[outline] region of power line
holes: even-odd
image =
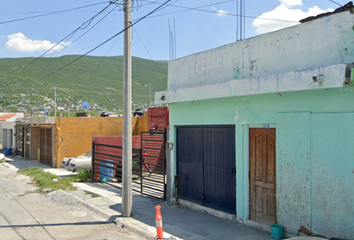
[[[149,51],[144,43],[140,37],[140,36],[136,30],[137,29],[133,28],[134,31],[137,35],[143,46],[147,52],[150,57],[150,58],[154,63],[156,67],[156,68],[159,72],[161,75],[162,77],[163,75],[157,65],[156,62],[152,57]]]
[[[329,1],[338,5],[342,7],[342,5],[334,1],[330,0]]]
[[[210,4],[197,7],[193,8],[184,7],[186,8],[183,10],[181,10],[173,12],[157,15],[155,15],[148,18],[153,18],[167,15],[183,12],[196,9],[208,7],[217,5],[230,2],[232,2],[235,0],[230,0],[226,1]],[[150,4],[153,4],[157,2],[155,2],[150,2]],[[170,5],[173,6],[175,5]]]
[[[11,15],[10,14],[14,15],[19,14],[34,14],[47,13],[51,13],[60,11],[62,10],[46,10],[48,11],[43,11],[27,12],[0,12],[0,14],[7,14]],[[88,11],[77,11],[75,12],[88,13],[95,13],[95,11],[90,10],[92,11],[86,10]],[[101,3],[105,3],[107,2],[103,2]]]
[[[298,21],[294,21],[282,19],[276,19],[264,18],[252,16],[243,15],[241,16],[245,18],[258,19],[273,21],[286,22],[294,23],[298,23]],[[220,13],[217,11],[207,10],[201,9],[197,7],[189,7],[174,5],[171,4],[170,6],[181,8],[189,10],[193,10],[198,11],[211,13],[216,14]],[[224,15],[237,17],[241,17],[240,16],[239,14],[229,13],[226,12],[222,14]],[[176,13],[181,12],[182,11],[177,11],[179,12],[175,12],[167,13],[159,16],[161,16]],[[157,4],[159,2],[146,1],[148,2]]]
[[[53,56],[59,52],[72,45],[73,44],[85,35],[90,31],[102,21],[118,7],[118,5],[115,6],[115,7],[102,18],[90,28],[85,32],[75,39],[74,41],[70,42],[70,44],[66,45],[63,47],[50,54],[50,56]]]
[[[116,34],[100,44],[95,47],[89,51],[75,59],[57,70],[56,70],[42,78],[39,80],[42,80],[58,72],[72,64],[100,47],[113,39],[124,32],[127,29],[132,27],[147,17],[160,9],[172,0],[167,0],[167,1],[147,14],[130,25],[129,27],[125,28]]]
[[[60,46],[64,41],[69,41],[78,30],[83,30],[87,28],[93,20],[95,18],[105,11],[111,4],[110,2],[106,7],[99,12],[88,20],[81,24],[81,26],[77,28],[66,36],[64,38],[54,45],[49,49],[29,63],[26,67],[26,68],[33,64],[33,63],[37,61],[44,56],[53,49],[59,45],[60,47],[58,51],[57,49],[54,53],[60,51],[66,47],[64,46],[65,47]],[[93,26],[95,26],[100,22],[100,20],[98,23]],[[92,29],[92,28],[88,30],[88,31]],[[107,15],[104,17],[105,18]],[[103,20],[102,18],[101,20]]]
[[[119,38],[119,35],[115,40],[111,47],[110,48],[107,52],[105,57],[101,60],[100,65],[100,66],[97,66],[95,70],[93,72],[90,77],[93,77],[96,73],[100,67],[103,65],[103,61],[106,60],[108,55],[112,49],[115,45]]]
[[[86,8],[98,5],[105,3],[107,3],[107,1],[103,2],[98,3],[75,8],[54,12],[43,14],[38,15],[24,18],[17,19],[5,21],[4,22],[0,22],[0,25],[19,21],[27,20],[29,19],[41,17],[61,13],[72,11],[74,10]]]

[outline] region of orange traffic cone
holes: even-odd
[[[155,207],[156,209],[156,216],[155,218],[156,222],[157,238],[158,239],[162,239],[163,237],[163,233],[162,218],[161,213],[160,211],[161,207],[160,205]]]

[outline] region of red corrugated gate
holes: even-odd
[[[165,154],[165,141],[166,143],[165,131],[151,131],[149,132],[142,132],[141,136],[133,136],[132,141],[133,145],[132,154],[133,155],[132,172],[133,176],[132,183],[133,190],[145,195],[163,199],[166,199]],[[122,137],[93,137],[92,154],[92,167],[94,176],[94,180],[98,181],[107,182],[120,188],[121,188],[122,170]]]
[[[100,166],[105,168],[112,169],[113,173],[113,177],[121,179],[122,155],[122,136],[116,136],[114,137],[93,137],[92,141],[93,143],[92,149],[93,151],[93,156],[92,158],[94,178],[97,180],[101,180],[100,175],[104,176],[105,174],[100,171]],[[132,153],[136,154],[140,154],[141,144],[141,136],[132,136]],[[111,177],[111,174],[107,174],[109,175],[105,177]],[[108,163],[108,167],[106,166]]]
[[[141,133],[141,139],[142,165],[141,192],[141,194],[151,196],[161,196],[158,198],[166,198],[166,165],[165,150],[166,136],[165,131],[156,131],[144,132]]]

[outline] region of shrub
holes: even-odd
[[[80,182],[85,182],[92,181],[93,179],[93,173],[91,171],[85,170],[80,170],[77,176]]]

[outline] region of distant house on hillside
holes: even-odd
[[[351,4],[334,13],[325,15],[289,28],[229,44],[224,46],[171,61],[168,70],[168,90],[155,93],[156,102],[170,105],[170,132],[168,140],[173,148],[170,157],[168,187],[171,191],[168,200],[172,201],[178,196],[180,204],[184,201],[196,202],[203,206],[223,211],[225,216],[250,224],[266,228],[275,223],[283,225],[286,232],[296,234],[302,225],[319,234],[330,237],[352,238],[354,234],[354,100],[354,9]]]

